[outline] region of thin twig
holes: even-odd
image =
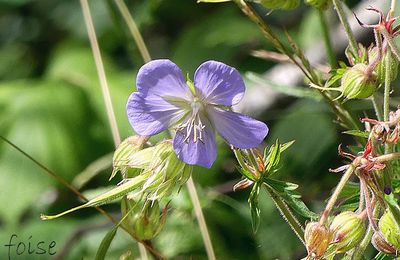
[[[201,206],[195,186],[192,177],[190,177],[187,182],[186,184],[192,201],[195,213],[199,226],[205,246],[207,254],[209,260],[214,260],[216,259],[214,251],[209,233],[207,227],[205,219],[202,211]]]
[[[128,27],[130,32],[136,43],[143,59],[145,63],[151,61],[151,57],[145,43],[141,34],[137,26],[135,21],[131,15],[124,1],[122,0],[115,0],[115,2],[125,21]]]

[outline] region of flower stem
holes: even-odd
[[[293,231],[302,243],[305,245],[304,236],[304,229],[286,204],[268,185],[264,185],[265,188],[268,193],[275,204],[280,213],[284,218]]]
[[[390,96],[391,74],[391,53],[389,50],[386,55],[387,55],[384,62],[385,62],[385,72],[384,91],[383,110],[383,116],[384,114],[383,120],[385,121],[389,121],[390,103],[389,104]]]
[[[111,98],[103,64],[99,47],[97,40],[95,31],[89,7],[87,0],[80,0],[81,5],[86,26],[92,50],[101,87],[104,101],[105,102],[108,119],[110,126],[115,146],[118,146],[121,140],[118,129],[118,127],[114,112]]]
[[[189,178],[186,184],[188,189],[189,193],[194,209],[195,213],[199,226],[205,246],[207,254],[209,260],[214,260],[216,259],[211,240],[207,227],[206,223],[198,196],[195,185],[191,176]]]
[[[375,111],[376,116],[379,121],[383,121],[383,117],[382,112],[379,106],[377,101],[377,97],[375,93],[374,95],[371,96],[371,100]]]
[[[385,28],[382,28],[381,32],[384,36],[392,52],[396,58],[400,61],[400,51],[397,47],[393,39]]]
[[[346,171],[343,175],[340,181],[336,187],[328,202],[324,211],[320,219],[320,224],[325,224],[331,211],[332,211],[333,207],[345,185],[351,176],[354,171],[356,167],[353,162],[351,163]]]
[[[325,14],[323,10],[318,10],[319,17],[324,40],[325,46],[326,51],[328,60],[331,67],[331,69],[333,69],[337,67],[337,62],[335,53],[333,49],[332,42],[329,30],[326,19]]]
[[[394,14],[396,9],[396,5],[398,0],[391,0],[391,5],[389,13],[391,17],[394,17]]]
[[[98,76],[100,81],[102,92],[103,97],[106,107],[107,114],[112,134],[115,147],[116,147],[120,144],[121,140],[116,119],[115,114],[113,109],[111,97],[105,73],[104,65],[103,64],[99,46],[98,44],[94,26],[89,7],[88,0],[80,0],[82,10],[92,50],[95,61]],[[144,243],[138,243],[141,259],[148,259],[147,253],[143,253],[147,250],[144,249]],[[149,251],[157,258],[161,258],[158,253],[154,253],[153,247],[151,245],[147,247],[153,249]],[[129,233],[133,235],[133,233],[125,229]],[[137,241],[139,239],[133,238]],[[123,198],[126,199],[126,197]]]
[[[340,20],[343,26],[349,41],[349,45],[354,55],[357,55],[358,53],[358,47],[357,42],[351,29],[350,25],[348,21],[345,13],[343,7],[341,0],[333,0],[333,3]]]
[[[125,21],[131,34],[135,41],[138,47],[140,53],[145,63],[151,61],[151,57],[141,34],[137,26],[135,21],[131,15],[124,1],[122,0],[115,0],[115,2]]]

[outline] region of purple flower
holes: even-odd
[[[232,112],[230,107],[236,104],[242,99],[245,89],[244,83],[239,73],[236,69],[217,61],[208,61],[200,65],[197,69],[194,76],[194,82],[186,82],[179,67],[169,60],[163,59],[152,61],[142,66],[137,75],[137,92],[132,93],[127,102],[127,112],[129,121],[138,135],[154,135],[171,127],[177,131],[173,141],[173,147],[178,158],[187,164],[198,165],[209,168],[211,167],[216,158],[215,130],[230,144],[237,148],[246,149],[253,148],[259,145],[268,133],[268,127],[264,123],[238,113]]]

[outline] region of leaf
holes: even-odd
[[[245,74],[245,78],[249,81],[254,85],[262,86],[276,91],[286,95],[295,97],[300,98],[307,98],[315,100],[321,100],[321,96],[320,95],[317,91],[310,89],[298,86],[289,86],[280,84],[267,79],[263,77],[258,74],[250,72],[249,72]]]
[[[115,236],[118,229],[118,225],[116,225],[109,231],[108,231],[106,235],[101,242],[95,257],[95,260],[104,260],[107,252],[111,244],[111,243]]]
[[[256,232],[257,232],[258,229],[260,224],[260,211],[258,203],[259,192],[260,190],[260,185],[259,183],[255,183],[249,196],[248,201],[250,207],[251,213],[252,223],[253,231]]]
[[[269,150],[265,163],[267,165],[266,170],[266,172],[270,172],[273,167],[274,167],[279,163],[280,159],[280,146],[279,141],[277,138],[275,145],[271,146],[271,147]]]
[[[282,198],[287,204],[291,208],[296,212],[301,215],[308,218],[313,219],[318,218],[318,214],[315,213],[308,209],[308,208],[305,204],[301,199],[301,195],[293,191],[299,186],[296,184],[268,178],[264,180],[264,184],[267,185],[274,190],[274,192]]]
[[[355,130],[347,130],[349,131],[345,131],[342,133],[350,135],[364,138],[368,138],[369,137],[369,133],[365,131]]]
[[[282,153],[289,148],[295,143],[295,140],[292,140],[292,141],[282,144],[280,148],[280,152]]]

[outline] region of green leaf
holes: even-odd
[[[118,229],[118,225],[116,225],[109,231],[108,231],[106,235],[101,242],[95,257],[96,260],[104,260],[107,252],[115,236]]]
[[[249,196],[248,201],[250,207],[251,213],[252,223],[253,231],[256,232],[257,232],[258,229],[260,224],[260,211],[258,203],[259,192],[260,190],[260,185],[259,183],[255,183]]]
[[[295,140],[292,140],[292,141],[282,144],[280,148],[280,152],[282,153],[289,148],[295,143]]]
[[[277,138],[275,145],[271,146],[266,157],[265,164],[267,165],[266,170],[266,172],[269,172],[279,163],[280,159],[280,146],[279,141]],[[265,155],[264,156],[265,158]]]
[[[342,133],[350,135],[364,138],[368,138],[369,137],[369,133],[365,131],[355,130],[348,130],[350,131],[345,131]]]
[[[299,186],[296,184],[268,178],[264,180],[264,184],[267,185],[274,190],[274,192],[282,198],[287,204],[291,208],[296,212],[301,215],[308,218],[313,219],[318,218],[318,214],[315,213],[308,209],[308,208],[305,204],[301,199],[301,195],[293,191]]]
[[[265,87],[287,95],[299,98],[307,98],[315,100],[321,100],[321,98],[320,94],[316,91],[312,89],[302,87],[298,86],[288,86],[273,82],[255,73],[249,72],[245,74],[245,80],[246,78],[249,82],[251,84]]]

